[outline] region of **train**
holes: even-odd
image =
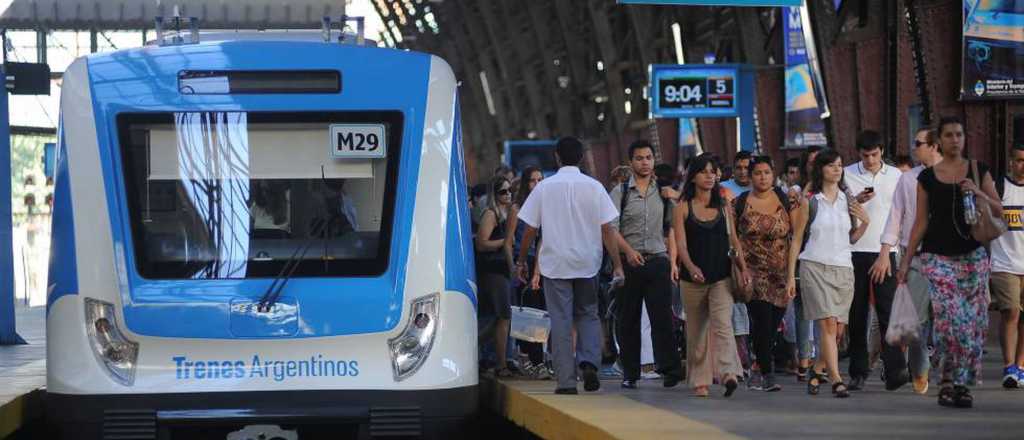
[[[321,33],[230,32],[190,42],[165,43],[85,56],[74,61],[63,75],[47,304],[47,418],[56,438],[316,439],[321,438],[444,437],[471,427],[478,405],[476,289],[456,78],[447,62],[436,56],[320,37]]]

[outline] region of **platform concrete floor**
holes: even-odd
[[[42,416],[42,408],[43,390],[46,380],[45,307],[20,307],[15,310],[17,332],[29,343],[24,345],[0,346],[0,440],[32,420]]]
[[[730,400],[721,396],[722,387],[713,386],[711,398],[693,398],[684,384],[667,390],[657,381],[642,381],[638,390],[622,390],[617,380],[604,380],[600,392],[582,393],[578,396],[558,396],[551,394],[555,383],[548,381],[506,380],[499,383],[483,380],[484,393],[491,408],[541,437],[553,439],[613,438],[626,439],[709,438],[796,439],[869,439],[873,438],[912,439],[1024,439],[1024,390],[1006,390],[1001,387],[1000,351],[991,345],[985,360],[984,383],[973,390],[976,407],[972,409],[955,409],[937,406],[937,388],[933,385],[926,396],[913,394],[910,384],[895,392],[886,392],[877,374],[868,381],[865,390],[856,392],[848,399],[835,399],[826,385],[819,396],[806,395],[806,384],[797,382],[794,376],[780,376],[783,391],[771,393],[740,388]]]

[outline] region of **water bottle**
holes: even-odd
[[[975,225],[978,221],[978,211],[976,205],[976,198],[974,192],[969,190],[964,192],[963,204],[964,206],[964,220],[967,225]]]

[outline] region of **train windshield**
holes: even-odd
[[[369,112],[199,112],[124,114],[118,116],[121,155],[136,267],[141,277],[153,279],[231,279],[276,277],[291,260],[296,260],[295,277],[373,276],[385,272],[388,262],[403,117],[400,112]]]

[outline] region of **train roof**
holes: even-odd
[[[327,44],[340,44],[337,40],[339,33],[332,32],[332,42],[324,42],[322,30],[237,30],[233,31],[225,30],[223,31],[199,31],[199,43],[240,41],[263,42],[321,42]],[[164,37],[165,41],[171,41],[179,35],[184,41],[190,41],[190,33],[185,31],[179,32],[167,32]],[[345,33],[345,44],[355,44],[358,35],[351,33]],[[378,43],[374,40],[365,38],[362,46],[377,47]],[[156,39],[146,41],[146,46],[157,46]]]

